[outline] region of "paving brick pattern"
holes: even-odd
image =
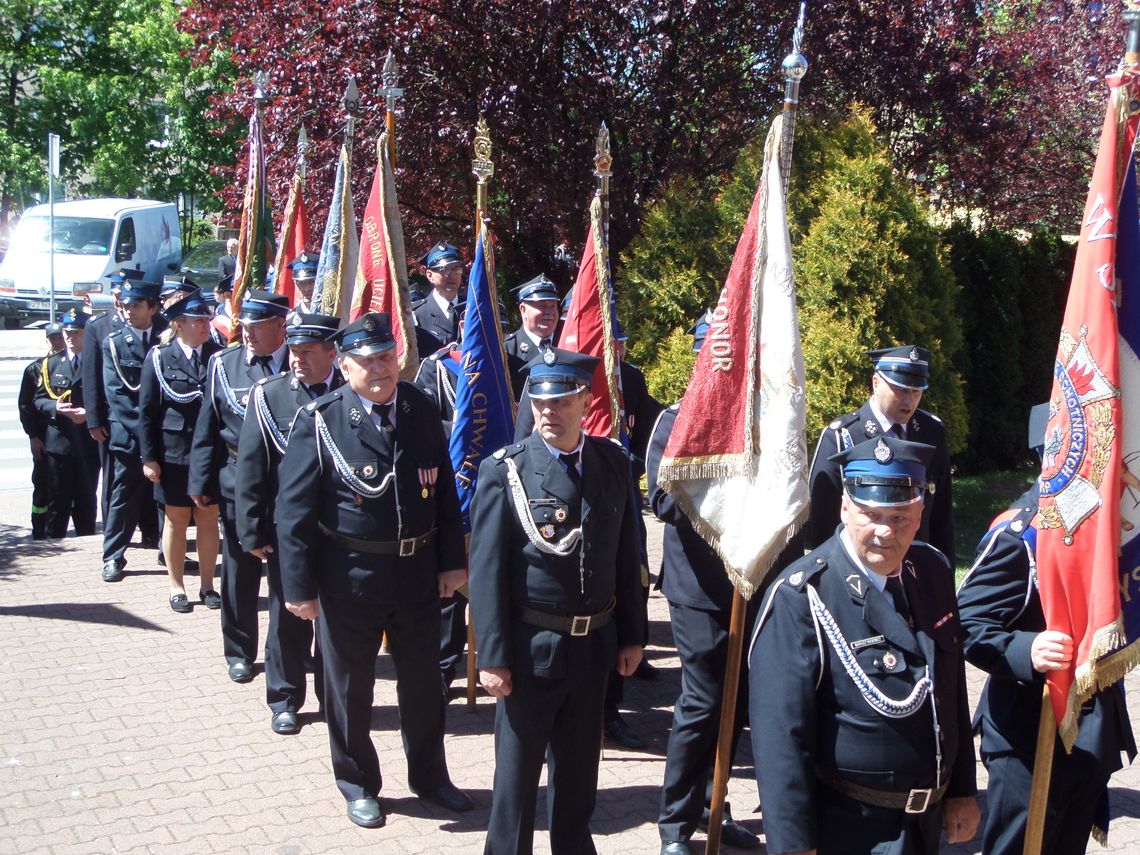
[[[408,790],[400,743],[391,662],[380,657],[373,722],[390,814],[385,829],[362,830],[349,823],[331,775],[325,725],[315,717],[315,703],[302,712],[302,733],[286,738],[270,733],[261,672],[251,684],[237,685],[227,680],[216,613],[197,604],[192,614],[175,614],[167,607],[165,575],[152,552],[131,550],[127,579],[115,585],[100,582],[100,541],[96,537],[32,544],[20,528],[0,525],[0,853],[275,853],[279,855],[344,852],[359,848],[386,853],[481,853],[493,774],[493,700],[483,695],[471,712],[459,698],[449,706],[447,750],[453,781],[474,797],[479,809],[460,816],[420,803]],[[646,752],[606,750],[593,829],[599,853],[656,853],[659,847],[655,824],[668,728],[680,670],[670,643],[667,606],[657,592],[651,598],[651,660],[661,671],[656,682],[627,681],[627,721],[649,741]],[[1140,771],[1128,768],[1113,779],[1114,822],[1108,852],[1140,852]],[[762,834],[746,739],[728,793],[737,819]],[[1128,677],[1134,720],[1140,720],[1138,675]],[[653,556],[660,555],[660,525],[648,519]],[[545,834],[539,830],[535,851],[549,852]],[[946,852],[977,853],[977,841]],[[972,672],[971,691],[976,693],[982,681]],[[196,594],[196,580],[188,577],[188,594]],[[703,837],[691,849],[703,852]]]

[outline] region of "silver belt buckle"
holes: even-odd
[[[571,624],[570,635],[574,637],[579,637],[586,636],[589,631],[592,615],[574,616]]]
[[[409,557],[415,555],[416,538],[407,538],[399,540],[399,557]]]
[[[931,788],[919,789],[918,788],[910,790],[905,808],[905,812],[909,814],[920,814],[925,813],[929,805],[934,790]]]

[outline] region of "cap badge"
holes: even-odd
[[[565,508],[560,507],[555,510],[553,515],[556,522],[564,522],[567,518],[567,512]]]
[[[867,437],[873,437],[879,434],[880,428],[878,423],[873,419],[867,419],[864,425],[864,430]]]
[[[298,326],[302,325],[303,321],[300,314],[294,314],[291,323],[294,326]]]
[[[912,347],[912,348],[909,354],[910,361],[920,361],[920,355],[917,347]]]
[[[892,460],[894,455],[888,444],[880,437],[874,451],[874,456],[876,461],[881,464],[887,464]]]
[[[557,357],[553,350],[547,349],[543,354],[542,358],[544,363],[549,366],[553,366],[557,362]]]
[[[361,324],[366,331],[371,332],[375,329],[375,324],[373,320],[369,317],[365,317]]]

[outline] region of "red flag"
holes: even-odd
[[[614,305],[612,299],[607,243],[601,220],[602,202],[596,195],[590,207],[590,226],[581,264],[564,325],[558,343],[560,348],[597,357],[601,360],[595,370],[592,388],[593,397],[583,424],[586,434],[620,439],[624,406],[614,331]]]
[[[383,132],[377,144],[377,167],[364,213],[359,248],[359,262],[349,317],[350,322],[369,312],[389,313],[396,342],[401,377],[414,380],[419,361],[411,313],[406,261],[401,219],[396,194],[394,176],[389,157],[388,134]]]
[[[293,272],[287,265],[300,256],[310,245],[310,229],[304,197],[304,182],[300,172],[295,172],[283,218],[275,264],[274,292],[288,296],[291,308],[296,306],[296,296]]]
[[[1050,697],[1063,742],[1070,748],[1076,737],[1081,704],[1093,693],[1116,682],[1135,664],[1137,648],[1127,646],[1121,605],[1122,477],[1125,412],[1121,389],[1131,384],[1122,374],[1120,308],[1125,284],[1136,277],[1137,225],[1135,169],[1132,152],[1140,116],[1132,106],[1140,95],[1140,77],[1132,71],[1108,79],[1110,94],[1098,154],[1090,186],[1056,360],[1040,482],[1039,512],[1033,524],[1037,530],[1037,577],[1048,628],[1070,634],[1075,644],[1073,669],[1049,672]]]

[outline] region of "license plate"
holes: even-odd
[[[50,310],[51,305],[49,301],[28,301],[29,308],[33,310]]]

